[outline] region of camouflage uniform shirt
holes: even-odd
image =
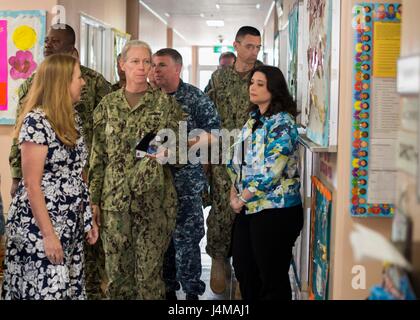
[[[189,84],[185,83],[181,79],[178,89],[173,95],[184,111],[188,114],[187,123],[187,132],[189,133],[195,129],[200,129],[210,133],[212,129],[220,129],[220,118],[216,109],[212,101],[199,89]],[[204,172],[201,163],[193,164],[189,162],[185,167],[173,169],[176,187],[179,196],[196,194],[202,192],[207,183],[207,179]]]
[[[173,181],[168,181],[168,176],[163,170],[169,170],[168,165],[161,165],[155,160],[145,157],[140,159],[136,158],[136,144],[148,133],[153,132],[157,133],[162,129],[170,129],[178,133],[178,123],[186,118],[184,113],[174,98],[158,90],[149,87],[135,107],[130,107],[125,97],[123,88],[106,96],[97,107],[94,113],[94,134],[90,160],[89,183],[92,204],[100,204],[102,210],[114,211],[129,210],[137,212],[141,209],[141,203],[136,202],[136,197],[151,193],[159,202],[170,201],[174,199],[165,199],[160,196],[166,188],[174,188]]]
[[[95,108],[97,106],[104,96],[111,92],[111,85],[102,75],[93,70],[80,65],[82,76],[86,83],[82,89],[80,101],[75,106],[76,109],[82,122],[82,130],[87,148],[87,151],[91,149],[93,130],[93,119],[92,115]],[[9,158],[9,162],[11,167],[12,178],[22,179],[21,158],[20,149],[18,145],[17,139],[13,139],[13,142]],[[33,81],[35,74],[34,74],[24,82],[19,88],[19,103],[18,105],[16,118],[17,120],[22,110],[24,99],[28,93]]]
[[[123,87],[121,87],[119,82],[114,83],[111,87],[111,92],[117,91],[118,90],[122,88]]]
[[[248,83],[250,72],[243,77],[231,66],[226,68],[218,69],[213,73],[209,84],[206,88],[206,92],[214,103],[220,116],[222,128],[228,130],[241,129],[248,119],[249,117],[247,110],[250,103],[248,89]],[[262,65],[263,64],[257,60],[255,67]]]

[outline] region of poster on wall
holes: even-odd
[[[45,36],[46,24],[46,12],[36,10],[32,11],[0,11],[0,125],[15,125],[16,110],[18,103],[18,89],[21,84],[32,75],[43,59],[43,45]]]
[[[331,217],[332,195],[331,191],[316,177],[312,177],[313,189],[313,193],[311,215],[311,251],[310,255],[311,259],[310,271],[309,296],[310,300],[328,300],[328,289],[330,250],[330,225]]]
[[[308,0],[309,28],[309,44],[307,52],[309,87],[309,99],[308,103],[309,115],[307,130],[307,135],[310,140],[323,147],[336,146],[337,142],[338,95],[339,38],[340,26],[340,1],[332,0]]]
[[[401,21],[402,5],[395,3],[360,3],[353,7],[354,47],[353,112],[352,125],[351,168],[352,172],[351,189],[351,215],[358,217],[392,217],[394,212],[396,177],[396,158],[398,142],[399,110],[399,99],[396,80],[397,70],[397,63],[400,53]]]
[[[308,84],[309,78],[307,53],[307,49],[309,46],[309,38],[307,30],[309,30],[309,14],[307,9],[309,0],[303,0],[298,3],[299,7],[298,16],[299,23],[298,32],[298,55],[297,94],[296,100],[298,108],[300,114],[297,118],[297,120],[303,127],[307,127],[309,120],[309,102]]]
[[[288,80],[289,90],[295,102],[297,98],[297,85],[298,63],[298,39],[299,17],[299,6],[297,3],[293,8],[289,15],[289,37],[288,64],[289,64],[288,71]]]

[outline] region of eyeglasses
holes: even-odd
[[[262,46],[260,45],[256,45],[250,44],[242,45],[241,41],[236,41],[239,43],[249,51],[252,51],[250,50],[254,51],[256,48],[259,52],[261,50]]]

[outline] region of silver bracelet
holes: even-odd
[[[238,194],[238,199],[246,204],[247,203],[249,202],[243,198],[242,195],[243,194]]]

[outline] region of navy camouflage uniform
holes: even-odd
[[[186,120],[186,115],[174,98],[167,95],[160,90],[149,87],[134,107],[130,107],[122,88],[106,96],[100,103],[93,114],[94,124],[94,133],[90,160],[89,181],[89,188],[92,204],[100,205],[101,213],[101,226],[100,230],[105,254],[105,276],[104,287],[106,298],[113,299],[131,299],[156,300],[165,298],[165,285],[162,275],[164,256],[169,244],[176,223],[177,197],[172,175],[169,164],[162,165],[157,161],[146,157],[137,158],[135,150],[137,143],[149,133],[157,133],[164,128],[177,132],[179,122]]]
[[[199,244],[205,234],[204,227],[204,220],[202,206],[202,192],[208,187],[205,173],[201,164],[193,164],[189,162],[186,166],[179,168],[172,168],[178,199],[178,210],[175,230],[169,247],[165,255],[164,270],[164,276],[167,292],[179,290],[181,282],[184,293],[195,295],[202,295],[205,290],[205,283],[200,280],[201,274],[201,252]],[[182,108],[188,114],[187,123],[187,129],[188,133],[195,129],[201,129],[209,133],[214,129],[220,129],[220,118],[212,101],[199,89],[181,80],[178,90],[173,95]]]

